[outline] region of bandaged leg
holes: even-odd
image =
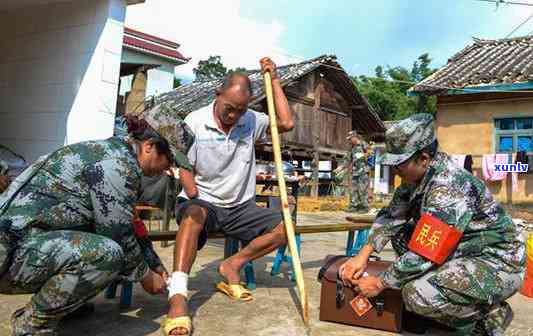
[[[189,275],[186,273],[177,271],[179,272],[173,272],[167,281],[169,296],[168,295],[169,301],[174,295],[178,294],[184,296],[186,299],[188,296],[188,279]]]

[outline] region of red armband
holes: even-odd
[[[415,230],[408,245],[410,250],[426,258],[439,265],[441,265],[446,259],[455,249],[463,235],[463,233],[428,213],[423,213],[415,228]]]
[[[145,238],[148,234],[146,227],[143,221],[139,219],[134,219],[133,222],[134,229],[135,235],[138,238]]]

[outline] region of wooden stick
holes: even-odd
[[[282,163],[280,141],[277,124],[277,117],[274,104],[271,76],[269,72],[264,72],[264,81],[270,122],[270,126],[275,165],[276,169],[276,174],[278,182],[282,208],[282,212],[285,226],[290,253],[292,258],[293,268],[296,277],[296,281],[300,296],[304,323],[308,326],[309,322],[308,301],[304,283],[303,272],[295,237],[295,232],[290,212]]]

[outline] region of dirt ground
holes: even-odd
[[[305,234],[302,240],[302,260],[310,307],[310,329],[304,326],[301,319],[296,285],[288,279],[290,274],[285,266],[281,275],[271,277],[270,272],[274,254],[269,255],[254,262],[254,266],[258,287],[254,292],[255,300],[249,303],[235,302],[215,291],[214,285],[219,280],[216,270],[223,256],[223,240],[211,240],[200,253],[191,273],[190,284],[191,294],[189,302],[195,330],[194,335],[233,335],[246,336],[281,335],[313,335],[351,336],[362,335],[395,335],[390,333],[318,321],[320,285],[315,278],[325,256],[329,254],[343,254],[346,241],[346,233]],[[113,336],[117,335],[140,336],[150,336],[161,335],[159,325],[167,311],[167,298],[163,296],[151,296],[143,292],[141,286],[135,285],[132,308],[120,309],[118,299],[106,300],[102,294],[93,300],[96,305],[96,311],[83,317],[73,318],[62,322],[60,335]],[[533,335],[533,300],[516,293],[509,301],[516,315],[506,335]],[[16,296],[0,295],[0,335],[10,335],[9,326],[9,317],[13,311],[27,302],[30,297],[26,295]],[[342,221],[347,214],[343,212],[299,214],[299,225],[308,225],[332,223]],[[173,246],[163,248],[157,243],[157,250],[166,265],[171,266]],[[386,249],[382,255],[384,259],[392,259],[393,255],[391,249]],[[425,335],[449,335],[449,333],[432,330]]]
[[[514,206],[516,207],[505,207],[509,212],[513,218],[519,218],[530,224],[533,224],[533,206],[527,207],[520,207]]]

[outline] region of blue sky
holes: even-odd
[[[528,16],[533,14],[533,7],[509,5],[500,5],[497,10],[495,4],[471,0],[429,0],[315,1],[299,1],[274,0],[270,1],[249,1],[242,4],[241,12],[243,16],[266,21],[277,20],[287,28],[281,38],[281,47],[291,54],[301,55],[307,58],[323,53],[334,53],[349,72],[360,74],[373,74],[376,65],[397,65],[410,66],[418,55],[427,51],[434,60],[434,65],[443,66],[449,57],[472,41],[472,36],[483,38],[503,38]],[[513,36],[525,35],[533,31],[533,19],[517,31]]]
[[[501,4],[497,10],[495,4],[473,0],[306,0],[273,0],[269,1],[249,0],[203,0],[187,1],[165,0],[147,0],[145,4],[128,7],[125,25],[181,43],[180,51],[192,58],[188,65],[176,67],[176,75],[187,80],[193,79],[192,70],[199,61],[211,55],[221,55],[223,63],[230,68],[243,66],[249,69],[257,68],[259,58],[266,55],[270,56],[279,64],[296,62],[326,53],[337,55],[341,64],[349,73],[371,75],[377,65],[400,65],[409,67],[420,54],[428,51],[435,67],[444,65],[448,58],[472,42],[472,36],[489,39],[505,37],[520,23],[533,13],[533,7]],[[532,19],[512,36],[524,35],[533,31]],[[532,4],[533,0],[520,0]]]

